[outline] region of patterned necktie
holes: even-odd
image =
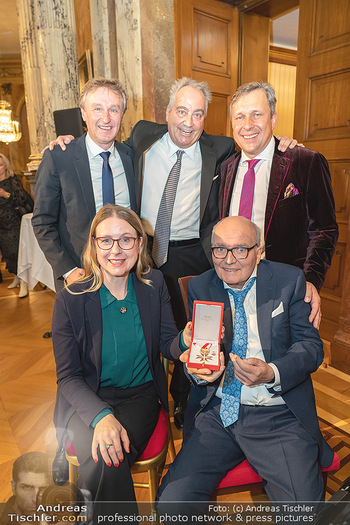
[[[108,203],[115,204],[114,186],[113,179],[113,174],[111,168],[109,164],[109,157],[111,153],[110,151],[106,151],[99,154],[103,158],[102,177],[102,189],[103,205]]]
[[[239,207],[239,211],[238,215],[251,219],[253,203],[255,183],[255,175],[254,166],[262,159],[254,159],[248,161],[248,169],[244,177]]]
[[[220,409],[220,415],[225,428],[237,421],[239,412],[242,383],[234,377],[234,366],[231,359],[229,358],[225,374],[222,391],[222,397]],[[247,321],[244,306],[244,301],[247,294],[252,287],[256,279],[254,276],[250,281],[245,289],[238,292],[228,289],[228,292],[233,295],[235,305],[234,322],[234,331],[231,352],[244,359],[246,355],[247,345]]]
[[[183,150],[176,151],[177,159],[169,174],[163,193],[160,204],[155,226],[152,252],[152,256],[155,263],[158,268],[166,263],[167,259],[170,234],[170,228],[176,194],[181,168],[182,156],[184,152]]]

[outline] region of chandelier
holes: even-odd
[[[11,106],[9,102],[0,99],[0,141],[7,144],[11,142],[16,142],[21,139],[22,134],[19,130],[19,122],[11,120]]]

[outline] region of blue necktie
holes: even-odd
[[[113,179],[113,174],[111,168],[109,164],[109,157],[111,153],[110,151],[106,151],[99,153],[103,160],[102,175],[102,189],[103,205],[108,203],[115,204],[114,186]]]
[[[225,374],[222,391],[222,397],[220,409],[220,415],[225,428],[237,421],[239,412],[242,383],[234,377],[234,366],[231,359],[229,358]],[[235,305],[234,322],[234,329],[232,345],[232,353],[237,355],[244,360],[246,355],[247,345],[247,321],[244,306],[244,301],[247,294],[252,287],[256,279],[254,276],[243,290],[239,291],[228,290],[233,296]]]

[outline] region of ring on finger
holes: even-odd
[[[108,450],[112,445],[113,447],[113,443],[108,443],[110,444],[106,444],[106,449]]]

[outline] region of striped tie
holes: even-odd
[[[177,159],[169,174],[163,193],[160,204],[154,231],[154,236],[152,252],[152,256],[155,263],[158,268],[166,263],[167,259],[170,236],[170,228],[176,194],[181,168],[182,156],[184,152],[183,150],[176,151]]]

